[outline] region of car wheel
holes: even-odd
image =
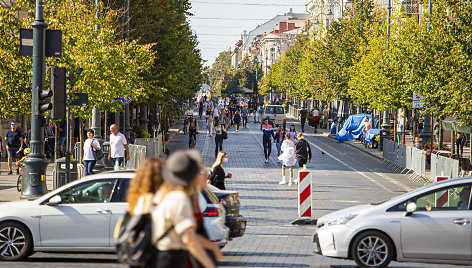
[[[23,225],[19,223],[13,222],[8,222],[0,224],[0,260],[11,261],[21,260],[31,255],[33,248],[33,241],[28,229]]]
[[[351,249],[351,253],[353,258],[358,266],[362,268],[371,267],[387,267],[391,261],[393,257],[393,252],[394,248],[392,243],[388,237],[382,233],[375,231],[369,231],[361,234],[356,238],[352,244]]]

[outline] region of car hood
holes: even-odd
[[[317,224],[323,224],[323,223],[337,219],[341,217],[348,216],[354,214],[361,214],[365,213],[374,207],[376,207],[373,205],[368,204],[364,205],[360,205],[347,208],[336,211],[337,212],[330,213],[321,217],[317,220]]]

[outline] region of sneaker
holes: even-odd
[[[294,182],[297,186],[298,183],[298,180],[296,179],[295,178]]]
[[[290,182],[289,181],[288,186],[292,186],[292,182]]]
[[[265,162],[265,163],[269,163],[269,159],[267,158]]]
[[[236,130],[236,132],[239,132],[239,130]]]
[[[8,173],[8,175],[12,175],[12,171],[11,169]]]
[[[281,185],[283,185],[287,183],[285,182],[287,181],[283,180],[278,183]]]

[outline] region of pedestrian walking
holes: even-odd
[[[208,136],[211,137],[212,137],[212,135],[214,124],[214,119],[212,115],[212,114],[208,115],[207,116],[207,122]]]
[[[263,132],[263,142],[264,154],[266,161],[264,162],[268,163],[271,152],[272,145],[271,141],[273,137],[274,139],[274,134],[273,130],[274,130],[273,126],[270,124],[269,123],[269,118],[265,118],[264,120],[264,124],[261,127],[261,128]]]
[[[224,138],[223,133],[224,132],[227,130],[227,126],[226,128],[221,125],[220,121],[217,120],[215,124],[215,129],[214,127],[215,133],[215,159],[217,156],[218,152],[223,150],[223,148],[222,147]]]
[[[197,223],[195,219],[195,214],[201,214],[198,203],[198,198],[197,187],[201,187],[201,181],[206,181],[206,176],[199,176],[202,170],[200,165],[202,161],[198,152],[193,150],[186,152],[174,152],[167,160],[162,171],[163,182],[153,199],[154,207],[152,210],[152,237],[153,245],[159,250],[156,267],[161,268],[183,268],[189,266],[191,260],[190,255],[194,258],[204,267],[212,268],[216,266],[208,255],[205,250],[205,246],[211,249],[217,259],[221,258],[221,253],[217,247],[213,246],[203,237],[197,233]]]
[[[113,164],[115,170],[119,170],[121,165],[124,161],[126,154],[126,158],[127,162],[130,158],[128,144],[125,136],[121,133],[120,133],[116,124],[112,124],[110,127],[110,151],[108,156],[108,160],[112,160]]]
[[[312,155],[311,150],[311,148],[307,140],[304,139],[304,135],[302,133],[298,133],[297,138],[298,139],[294,142],[295,146],[295,152],[299,167],[299,169],[303,169],[302,170],[306,169],[306,166],[307,162],[311,162]],[[295,183],[298,183],[298,180],[296,180]]]
[[[305,109],[307,108],[302,108],[299,113],[300,113],[300,117],[301,123],[302,132],[304,132],[304,129],[308,113],[309,112]]]
[[[94,130],[90,129],[88,130],[87,131],[87,135],[88,139],[84,141],[84,148],[83,146],[84,152],[83,161],[85,169],[86,175],[96,174],[93,171],[93,170],[96,164],[96,160],[93,153],[93,150],[101,150],[101,149],[99,141],[93,138],[94,134]]]
[[[206,117],[206,122],[207,122],[209,117],[212,116],[213,116],[212,109],[211,110],[211,106],[212,105],[208,104],[206,112],[205,111]]]
[[[319,125],[320,113],[318,109],[318,107],[314,107],[316,108],[314,109],[312,114],[313,118],[313,122],[315,130],[314,129],[314,133],[317,133],[318,125]]]
[[[187,131],[189,134],[189,148],[194,148],[194,147],[197,143],[197,139],[196,134],[200,133],[199,132],[199,126],[196,118],[192,116],[187,127]]]
[[[241,110],[242,121],[243,127],[243,128],[247,128],[248,118],[248,109],[244,106]]]
[[[404,125],[404,113],[402,112],[401,111],[400,115],[397,120],[397,140],[399,144],[403,144],[404,143],[403,139]]]
[[[204,105],[202,99],[199,103],[199,115],[200,119],[202,118]]]
[[[285,180],[286,171],[286,167],[289,167],[290,177],[288,185],[290,186],[292,185],[293,177],[293,167],[296,163],[295,147],[294,142],[290,140],[290,134],[286,132],[285,139],[282,144],[281,149],[283,153],[277,158],[282,161],[282,180],[278,183],[281,184],[286,184],[286,178]]]
[[[223,114],[222,112],[224,118],[222,118],[222,124],[223,124],[226,129],[227,127],[227,129],[231,127],[232,120],[231,115],[231,114],[228,108],[227,108],[223,110]]]
[[[323,118],[323,128],[329,129],[328,128],[329,112],[329,110],[328,105],[325,105],[323,111],[322,110]]]
[[[436,122],[433,127],[434,136],[436,144],[437,143],[439,143],[440,129],[440,118],[436,118]]]
[[[298,132],[296,130],[294,125],[291,125],[288,132],[286,132],[290,134],[290,140],[294,142],[297,138],[297,136]]]
[[[220,111],[217,106],[216,104],[215,107],[213,109],[213,116],[215,120],[215,123],[218,119],[219,121]]]
[[[227,178],[231,178],[232,174],[231,173],[225,174],[223,165],[228,162],[228,155],[224,151],[220,151],[217,156],[216,160],[211,169],[210,178],[210,183],[214,186],[222,190],[226,190],[225,186],[224,181]]]
[[[12,163],[13,159],[17,160],[21,158],[20,152],[23,150],[24,146],[24,138],[22,133],[18,128],[17,130],[16,122],[12,120],[11,125],[11,129],[9,129],[6,133],[5,137],[7,154],[8,156],[8,166],[9,170],[8,175],[12,175]],[[19,172],[17,169],[17,174],[19,174]]]
[[[45,136],[47,139],[48,146],[48,151],[46,155],[47,159],[48,158],[54,157],[55,141],[55,130],[56,124],[54,123],[50,124],[45,128]]]
[[[234,115],[233,118],[234,125],[236,126],[236,130],[237,132],[239,131],[239,127],[241,123],[241,117],[239,113],[240,112],[236,110]]]
[[[274,141],[276,144],[277,152],[277,156],[278,158],[281,154],[281,147],[283,142],[285,138],[285,131],[282,125],[279,125],[277,131],[275,135]],[[280,162],[280,160],[277,161]]]

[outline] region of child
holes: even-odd
[[[23,152],[24,152],[24,157],[19,160],[16,162],[17,170],[17,174],[19,174],[19,167],[22,162],[29,157],[28,156],[28,155],[30,151],[30,148],[25,148]]]

